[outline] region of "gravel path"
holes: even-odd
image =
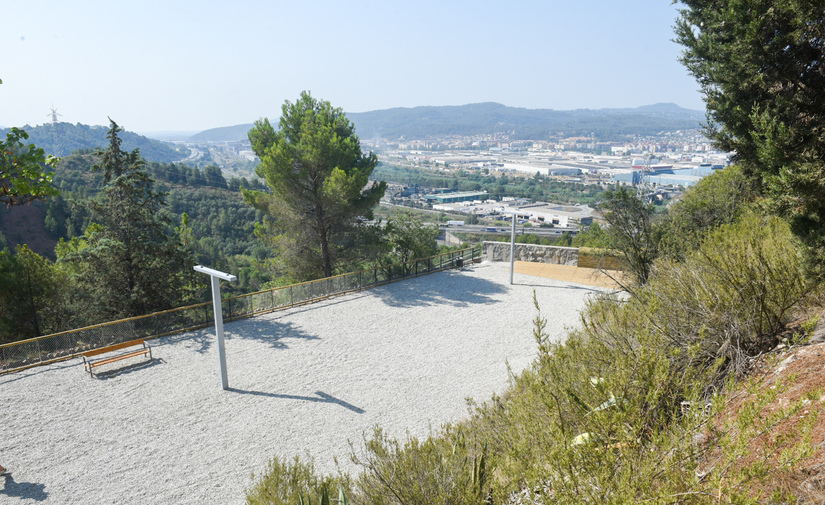
[[[0,376],[0,463],[14,472],[0,489],[0,503],[101,504],[170,503],[181,504],[242,504],[253,473],[262,473],[271,456],[313,455],[319,471],[335,473],[335,457],[343,470],[358,470],[349,460],[351,440],[359,451],[364,435],[378,424],[393,437],[424,437],[444,423],[467,417],[466,397],[484,401],[507,386],[507,362],[515,372],[529,366],[536,350],[531,323],[536,314],[532,302],[533,289],[548,320],[547,332],[560,338],[578,322],[578,311],[597,288],[518,274],[510,287],[508,263],[481,263],[459,271],[446,271],[225,325],[230,392],[222,390],[213,328],[152,341],[154,361],[139,360],[92,380],[79,359]]]

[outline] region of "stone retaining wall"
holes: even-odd
[[[520,261],[568,265],[577,266],[579,253],[578,248],[539,245],[531,244],[521,244],[517,243],[515,246],[515,259]],[[509,242],[496,242],[484,241],[482,244],[483,251],[482,252],[484,259],[488,261],[510,261],[510,250],[511,246]]]

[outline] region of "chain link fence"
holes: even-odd
[[[82,352],[140,338],[152,338],[199,329],[212,325],[214,321],[212,302],[198,304],[34,338],[12,343],[0,345],[0,374],[78,356]],[[427,258],[286,286],[228,298],[222,300],[222,310],[225,322],[323,299],[335,295],[447,269],[460,267],[481,257],[481,250],[478,246]]]

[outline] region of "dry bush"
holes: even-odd
[[[683,262],[661,261],[657,264],[655,281],[649,284],[649,303],[657,307],[651,318],[652,322],[668,339],[671,346],[680,351],[674,365],[684,368],[692,363],[706,367],[721,359],[721,367],[715,383],[720,386],[726,374],[743,372],[747,357],[760,354],[776,346],[778,338],[794,309],[814,290],[816,283],[806,275],[803,255],[787,224],[775,217],[748,215],[736,223],[723,226],[712,232],[695,252],[687,256]]]

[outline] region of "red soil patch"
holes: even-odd
[[[759,412],[763,418],[803,401],[803,407],[797,412],[779,421],[767,432],[756,437],[750,442],[748,453],[734,464],[740,468],[760,460],[766,461],[772,467],[778,460],[780,449],[789,447],[800,440],[802,421],[812,416],[817,416],[811,434],[811,446],[815,449],[812,456],[795,465],[789,470],[772,473],[766,481],[745,483],[749,495],[765,500],[776,490],[794,494],[800,503],[825,503],[825,341],[778,351],[769,356],[755,360],[752,378],[761,378],[760,389],[764,391],[776,386],[781,392]],[[732,419],[740,413],[745,405],[754,401],[755,396],[743,390],[732,395],[724,411],[717,416],[715,425],[720,428],[726,420]],[[716,449],[710,459],[719,455]]]

